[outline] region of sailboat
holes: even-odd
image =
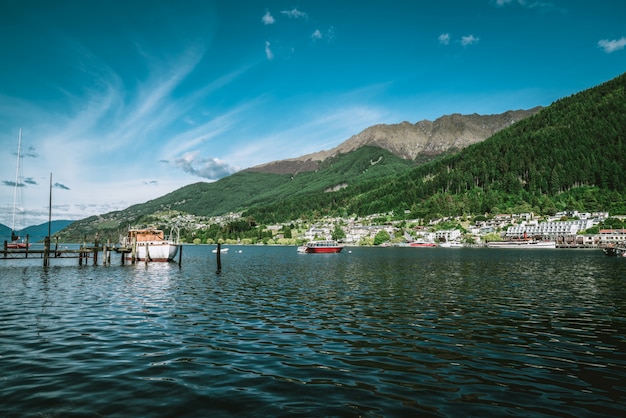
[[[17,154],[16,170],[15,181],[15,185],[13,203],[12,223],[11,232],[11,242],[7,243],[7,248],[16,249],[20,249],[29,247],[30,245],[20,240],[20,236],[16,235],[15,226],[17,203],[18,187],[20,187],[20,183],[21,179],[20,172],[21,144],[22,132],[20,127]]]

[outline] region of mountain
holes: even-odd
[[[531,109],[526,118],[512,124],[517,111],[498,116],[499,123],[488,123],[478,115],[443,117],[432,123],[381,125],[369,128],[331,150],[294,159],[254,167],[212,183],[198,183],[186,186],[160,198],[120,211],[78,221],[62,232],[68,240],[98,233],[115,238],[130,225],[160,221],[157,212],[186,213],[201,216],[213,216],[242,211],[247,219],[266,224],[302,218],[314,219],[324,215],[342,216],[392,212],[398,216],[426,219],[463,214],[485,214],[512,211],[531,211],[545,215],[560,210],[607,210],[626,214],[626,139],[626,74],[611,81],[555,102],[548,107]],[[488,139],[476,142],[475,126],[486,135],[496,130]]]
[[[320,164],[319,170],[306,172],[295,175],[252,172],[247,170],[239,172],[213,183],[200,182],[186,186],[159,198],[118,211],[87,218],[76,222],[60,234],[64,240],[72,240],[81,239],[84,234],[91,236],[98,232],[102,238],[116,239],[131,225],[152,222],[154,213],[166,211],[175,211],[201,216],[218,216],[233,212],[240,212],[254,206],[263,206],[284,201],[299,196],[317,195],[339,190],[368,180],[391,178],[405,172],[415,166],[414,162],[402,159],[381,148],[365,146],[349,153],[330,157]]]
[[[317,170],[322,161],[340,154],[346,154],[364,146],[373,146],[383,148],[401,158],[418,162],[427,162],[440,155],[458,151],[470,145],[481,141],[521,120],[533,115],[543,108],[539,106],[529,110],[516,110],[494,115],[467,115],[455,114],[443,116],[433,121],[424,120],[414,124],[407,122],[389,125],[381,124],[370,127],[358,134],[353,136],[335,148],[291,159],[276,161],[252,167],[248,171],[280,174],[295,174],[303,172]]]
[[[393,213],[398,217],[406,216],[428,220],[464,214],[490,214],[512,212],[534,212],[540,214],[551,214],[563,210],[600,211],[622,214],[626,213],[626,161],[623,157],[626,153],[626,73],[608,82],[558,101],[537,113],[495,134],[486,140],[471,145],[459,152],[443,156],[429,163],[418,166],[393,178],[368,180],[331,193],[291,197],[283,201],[268,205],[251,207],[243,216],[253,217],[259,223],[274,222],[323,213],[332,215],[349,214],[363,216],[375,213]]]
[[[31,242],[41,242],[48,234],[49,225],[47,222],[42,224],[28,227],[16,232],[16,234],[24,238],[28,235]],[[65,220],[55,220],[50,223],[50,231],[52,235],[62,230],[72,224],[75,221]],[[11,231],[12,229],[0,223],[0,242],[5,240],[10,241]]]

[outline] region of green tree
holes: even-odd
[[[338,241],[346,237],[345,231],[341,227],[339,224],[335,224],[334,230],[333,231],[331,235],[332,239]]]
[[[391,237],[390,237],[389,233],[385,230],[381,230],[375,235],[374,240],[374,245],[380,245],[384,243],[389,241]]]

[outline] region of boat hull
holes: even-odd
[[[321,247],[317,248],[313,247],[307,247],[305,251],[307,253],[338,253],[342,251],[343,247],[336,246],[338,247]]]
[[[135,261],[146,261],[159,262],[165,262],[173,260],[176,256],[178,252],[179,245],[159,242],[150,244],[151,243],[140,242],[142,243],[137,243],[135,257]],[[132,254],[126,254],[126,260],[132,260]]]
[[[31,246],[31,244],[21,243],[8,243],[7,246],[8,249],[25,249]]]
[[[487,247],[492,248],[508,248],[531,249],[535,248],[538,249],[551,249],[556,248],[556,243],[553,241],[504,241],[502,242],[491,242],[487,244]]]
[[[338,253],[342,251],[343,247],[339,245],[336,241],[332,240],[323,240],[321,241],[312,241],[305,244],[304,246],[298,247],[298,252],[311,253]]]

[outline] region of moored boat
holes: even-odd
[[[611,245],[604,248],[603,249],[604,254],[611,257],[617,256],[618,257],[626,257],[626,248],[618,247]]]
[[[449,241],[451,242],[444,242],[439,244],[440,247],[445,248],[462,248],[463,246],[463,244],[459,242],[453,241]]]
[[[339,253],[344,247],[340,245],[334,240],[318,240],[316,241],[311,241],[300,247],[298,247],[298,252],[311,253]]]
[[[432,242],[419,241],[416,241],[409,243],[410,248],[411,247],[415,247],[419,248],[424,247],[437,247],[437,244],[436,244]]]
[[[556,248],[556,241],[546,241],[524,240],[512,240],[510,241],[496,241],[487,243],[487,247],[492,248],[509,248],[530,249],[534,248],[549,249]]]
[[[125,254],[125,259],[132,260],[134,255],[135,260],[140,261],[146,261],[165,262],[173,260],[178,252],[180,244],[171,234],[168,238],[165,238],[163,230],[150,228],[142,229],[130,229],[127,236],[122,241],[122,246],[131,247],[131,252]]]

